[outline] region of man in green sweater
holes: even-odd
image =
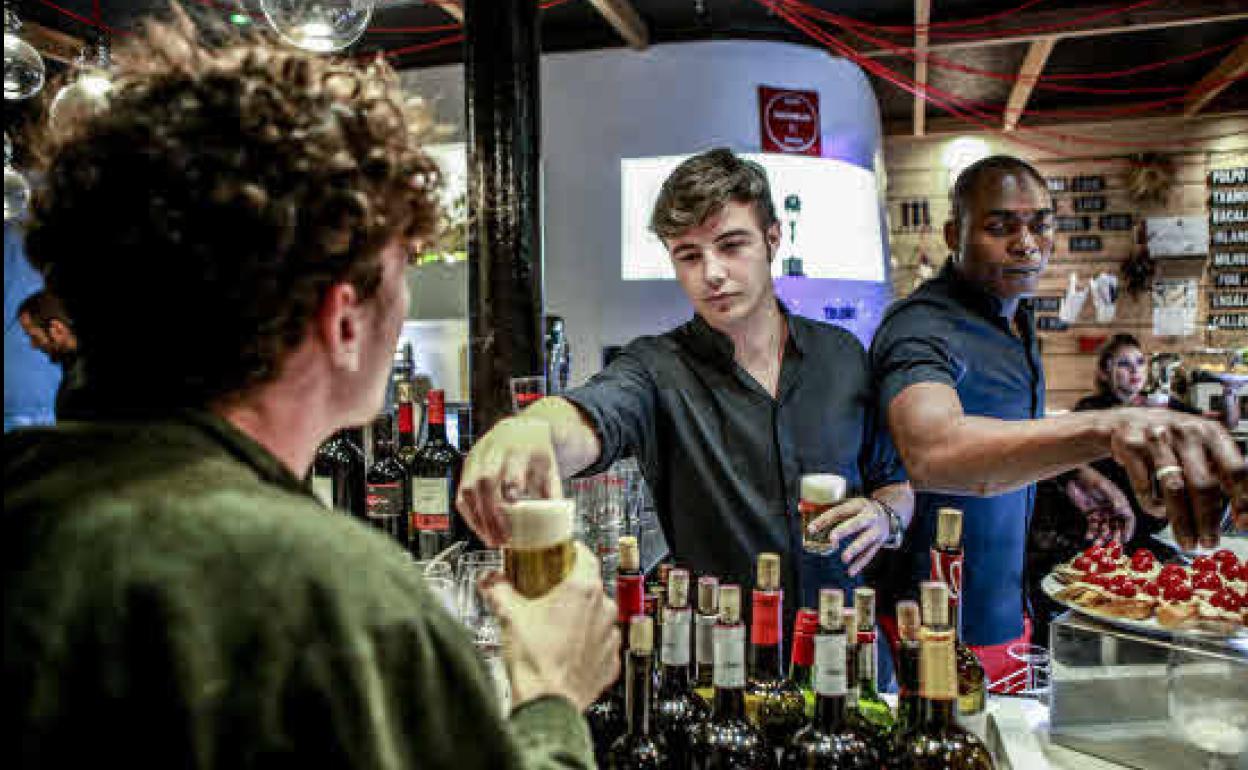
[[[593,767],[592,750],[581,712],[616,675],[615,604],[604,596],[593,556],[581,548],[573,575],[541,600],[523,600],[501,579],[487,589],[503,629],[513,708],[504,716],[470,636],[432,595],[404,551],[377,531],[320,507],[304,482],[318,444],[342,426],[363,423],[381,408],[392,354],[408,302],[404,270],[410,254],[436,223],[436,170],[414,140],[394,75],[379,63],[363,68],[253,41],[207,49],[181,14],[177,21],[135,35],[106,112],[46,141],[47,170],[27,236],[29,257],[76,321],[97,419],[5,435],[0,630],[0,739],[9,767],[69,767],[121,761],[126,768],[445,768],[490,770]]]

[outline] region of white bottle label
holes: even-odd
[[[313,475],[312,480],[312,490],[315,496],[328,508],[334,508],[333,493],[333,482],[331,476]]]
[[[847,693],[847,662],[846,637],[842,634],[820,634],[815,637],[814,688],[817,694],[829,696],[841,696]]]
[[[421,478],[415,477],[411,479],[412,499],[412,525],[414,529],[446,531],[450,529],[450,504],[449,485],[444,478]]]
[[[714,662],[713,685],[718,688],[744,688],[746,678],[745,655],[745,629],[743,625],[728,627],[716,626],[713,633],[714,643]]]
[[[673,666],[687,666],[690,661],[689,646],[690,648],[691,614],[689,609],[669,609],[664,610],[662,632],[661,663]]]
[[[713,633],[717,620],[716,616],[699,614],[696,619],[697,629],[695,644],[696,644],[696,660],[699,665],[714,665],[714,652]]]

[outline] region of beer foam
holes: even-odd
[[[572,540],[575,503],[572,499],[535,499],[518,501],[506,507],[510,530],[510,547],[526,549],[540,548]]]
[[[827,505],[839,502],[845,497],[847,484],[843,477],[833,474],[809,474],[801,476],[800,487],[800,494],[801,500],[814,505]]]

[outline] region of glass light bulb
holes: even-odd
[[[28,182],[22,174],[7,164],[4,168],[4,221],[8,222],[18,219],[24,215],[28,207],[31,195],[31,190]]]
[[[49,109],[50,123],[57,128],[64,128],[99,114],[106,109],[113,83],[107,72],[102,70],[84,70],[75,80],[62,88],[53,100]]]
[[[13,144],[7,132],[4,135],[4,151],[3,160],[5,166],[11,165],[13,157]]]
[[[4,100],[24,100],[36,94],[42,88],[45,78],[45,65],[41,56],[35,48],[15,34],[6,30],[4,37]]]
[[[260,0],[260,6],[273,29],[287,42],[300,48],[319,53],[325,53],[343,50],[358,40],[368,27],[376,0]]]

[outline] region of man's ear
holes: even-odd
[[[65,322],[57,318],[53,318],[48,321],[47,329],[48,335],[51,341],[62,347],[70,346],[74,338],[73,332]]]
[[[960,253],[960,230],[959,223],[953,220],[947,220],[944,226],[944,237],[947,246],[955,257]]]
[[[315,318],[315,330],[328,354],[332,366],[348,371],[358,371],[361,365],[361,333],[364,325],[363,308],[358,291],[354,285],[346,282],[332,284],[326,292]]]
[[[766,230],[765,237],[769,247],[769,261],[773,260],[778,251],[782,236],[782,230],[780,222],[773,222]]]

